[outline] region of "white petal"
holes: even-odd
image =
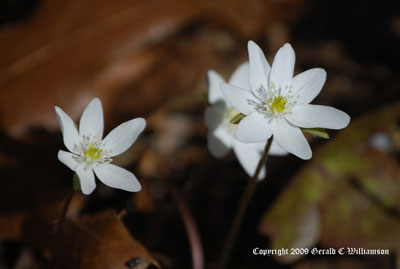
[[[57,156],[60,161],[72,170],[75,171],[77,167],[79,164],[74,158],[76,155],[69,152],[64,151],[60,149]]]
[[[310,69],[295,76],[290,83],[292,86],[292,94],[295,96],[299,96],[297,100],[296,100],[298,104],[307,104],[311,102],[320,92],[326,80],[326,70],[319,68],[313,68],[315,69]]]
[[[310,147],[307,141],[299,128],[289,124],[286,120],[282,119],[280,120],[274,120],[273,125],[274,125],[273,134],[274,139],[282,148],[291,153],[302,159],[306,160],[312,158],[312,152]]]
[[[249,62],[244,62],[246,63],[241,64],[234,72],[231,77],[229,81],[229,84],[236,86],[245,90],[250,91],[249,76]]]
[[[276,156],[283,156],[288,155],[288,152],[281,147],[274,139],[269,150],[269,155]]]
[[[142,118],[137,118],[132,120],[131,120],[121,124],[114,129],[105,137],[103,141],[105,145],[103,149],[111,151],[110,157],[115,156],[120,154],[127,150],[135,141],[139,135],[144,129],[146,125],[146,121]]]
[[[79,127],[79,133],[82,138],[85,135],[91,135],[91,137],[98,135],[100,140],[102,138],[104,126],[102,105],[100,99],[94,98],[88,105],[85,109],[81,117]]]
[[[104,163],[103,164],[96,166],[94,170],[98,178],[105,184],[111,187],[128,191],[132,192],[136,192],[141,190],[141,185],[137,179],[132,173],[125,169],[112,164]]]
[[[241,120],[237,127],[235,135],[237,139],[243,142],[248,143],[262,142],[267,141],[270,137],[272,133],[271,124],[263,116],[256,112],[253,112]]]
[[[209,129],[207,143],[208,141],[208,148],[211,154],[216,158],[221,158],[225,156],[229,152],[231,145],[233,137],[233,133],[229,133],[225,125],[230,123],[223,122],[223,115],[224,117],[225,108],[221,105],[214,105],[214,106],[206,108],[205,113],[205,121],[206,125]]]
[[[293,76],[295,61],[295,52],[290,44],[286,43],[284,46],[279,49],[275,57],[274,61],[272,65],[270,77],[270,82],[274,82],[278,90],[280,88],[283,90],[285,87],[291,80]]]
[[[250,113],[254,110],[253,106],[249,104],[250,99],[251,100],[255,101],[255,99],[252,94],[252,93],[241,88],[229,84],[223,83],[225,84],[221,84],[221,89],[223,94],[228,102],[229,103],[240,112],[246,115]]]
[[[296,126],[304,128],[317,128],[340,129],[345,128],[349,124],[350,120],[349,115],[344,112],[334,108],[333,107],[317,105],[304,104],[293,107],[291,114],[286,115],[286,119],[291,123]]]
[[[205,109],[204,117],[205,119],[205,124],[208,129],[213,130],[215,129],[222,123],[225,110],[224,105],[221,101],[221,105],[214,105]],[[220,104],[220,102],[217,103]]]
[[[271,68],[263,52],[257,44],[252,41],[248,41],[249,64],[250,64],[249,71],[249,80],[251,88],[254,92],[262,86],[266,87],[268,86],[267,79],[269,75]]]
[[[207,142],[208,148],[211,154],[216,158],[221,158],[225,156],[229,153],[231,146],[233,138],[232,135],[226,134],[228,133],[221,129],[223,128],[218,128],[213,132],[209,131],[207,139]]]
[[[76,172],[79,178],[80,182],[80,186],[83,193],[87,195],[91,193],[92,193],[96,186],[93,170],[91,169],[86,168],[86,164],[84,163],[83,163],[76,168]]]
[[[224,100],[222,93],[220,89],[220,85],[221,83],[225,83],[225,80],[216,72],[212,70],[211,70],[207,72],[208,96],[208,100],[210,104],[213,104],[221,100]]]
[[[235,140],[233,144],[233,148],[236,155],[241,165],[246,172],[250,177],[253,177],[264,150],[266,142],[256,143],[245,143],[238,141],[240,140]],[[258,178],[260,180],[265,178],[266,170],[264,165],[261,171]]]
[[[69,151],[76,153],[78,153],[74,148],[74,144],[79,144],[81,140],[77,130],[73,121],[62,109],[56,106],[55,109],[60,126],[63,136],[63,140],[66,147]]]

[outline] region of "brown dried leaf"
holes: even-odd
[[[127,263],[135,264],[137,269],[142,269],[147,268],[151,263],[159,267],[157,262],[152,258],[150,254],[141,243],[132,237],[126,228],[113,211],[105,211],[95,216],[70,223],[69,228],[67,226],[65,237],[71,243],[62,249],[66,252],[71,251],[70,256],[64,261],[71,261],[72,268],[83,268],[87,269],[108,268],[119,268],[123,269],[128,268]]]
[[[0,91],[0,124],[15,135],[22,135],[26,128],[37,125],[51,127],[57,126],[52,106],[58,105],[64,108],[75,118],[87,102],[95,95],[100,97],[119,89],[129,81],[134,80],[152,65],[157,57],[157,53],[139,55],[146,44],[158,41],[173,33],[198,12],[195,8],[181,1],[127,1],[123,0],[115,1],[79,1],[75,0],[66,2],[47,0],[41,6],[33,18],[24,24],[10,26],[0,31],[0,50],[6,51],[0,61],[0,87],[4,90]]]
[[[291,20],[303,4],[302,0],[269,1],[259,0],[247,2],[242,0],[228,1],[193,1],[177,0],[167,1],[159,0],[139,1],[117,0],[112,2],[104,0],[96,1],[66,1],[44,0],[31,19],[17,25],[9,25],[0,30],[0,50],[6,52],[0,60],[0,126],[13,136],[23,136],[29,127],[41,126],[51,129],[57,126],[56,118],[53,110],[54,105],[60,106],[75,119],[79,116],[83,108],[94,95],[104,100],[104,108],[106,112],[110,110],[111,105],[128,106],[132,114],[131,104],[135,105],[133,112],[142,114],[164,103],[171,94],[186,91],[192,87],[218,57],[210,44],[209,37],[204,38],[201,45],[192,35],[182,30],[183,38],[176,34],[189,25],[197,23],[202,20],[208,24],[221,24],[231,29],[234,34],[240,33],[245,36],[262,34],[266,24]],[[135,84],[142,78],[146,78],[150,83]],[[151,74],[153,69],[160,70],[160,73]]]
[[[57,241],[56,229],[55,229],[59,216],[59,210],[50,207],[44,208],[34,214],[25,222],[24,229],[24,238],[34,245],[40,247],[44,254],[49,259],[53,259],[57,255],[57,260],[58,268],[79,268],[92,269],[104,268],[117,269],[119,268],[124,269],[133,267],[143,269],[152,264],[159,267],[158,263],[152,258],[150,254],[141,243],[132,237],[127,229],[119,219],[114,211],[108,210],[99,213],[93,216],[73,220],[67,219],[64,224],[62,241]]]

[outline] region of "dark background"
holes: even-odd
[[[182,203],[188,207],[199,229],[207,268],[212,268],[217,258],[248,178],[232,154],[220,161],[208,154],[203,116],[206,100],[205,73],[212,68],[227,79],[235,68],[247,58],[247,40],[254,40],[264,51],[270,64],[277,50],[286,42],[290,42],[296,51],[296,73],[315,67],[323,67],[328,73],[327,83],[314,103],[334,106],[348,113],[353,120],[345,131],[330,131],[331,140],[323,140],[309,137],[314,153],[312,161],[303,161],[293,156],[270,158],[267,163],[268,177],[258,186],[245,218],[229,268],[399,268],[398,254],[400,233],[400,170],[399,165],[400,131],[399,89],[400,7],[396,1],[239,0],[205,1],[164,0],[66,1],[45,0],[37,1],[1,0],[0,7],[0,268],[45,268],[50,266],[52,253],[47,253],[45,241],[52,236],[27,218],[46,219],[38,211],[60,205],[72,184],[72,172],[56,159],[57,150],[65,149],[53,107],[60,106],[77,122],[83,109],[93,97],[100,97],[104,108],[106,133],[123,121],[139,116],[147,118],[147,128],[129,152],[114,161],[135,173],[144,189],[134,194],[108,188],[98,181],[98,186],[93,194],[85,197],[76,193],[71,221],[90,219],[107,209],[125,213],[121,219],[129,231],[165,268],[191,268],[189,243],[177,204]],[[356,247],[390,249],[390,256],[307,256],[293,260],[254,256],[252,248],[315,247],[323,248]],[[378,137],[383,138],[387,146],[383,148],[372,142]],[[175,191],[184,201],[177,202],[170,193]],[[40,239],[31,238],[28,231],[38,232]]]

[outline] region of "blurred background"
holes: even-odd
[[[182,219],[192,216],[202,242],[206,267],[213,269],[248,178],[233,155],[218,161],[208,153],[203,114],[207,104],[205,74],[213,68],[227,79],[235,68],[247,59],[247,40],[254,40],[264,51],[270,63],[278,48],[290,41],[296,52],[296,73],[315,67],[323,67],[328,73],[327,82],[314,103],[333,106],[346,112],[353,118],[346,130],[329,132],[331,140],[308,137],[314,154],[310,161],[303,161],[293,156],[269,158],[267,179],[260,183],[247,213],[228,268],[400,268],[400,109],[399,96],[400,5],[397,1],[238,0],[95,0],[1,0],[0,5],[0,268],[48,268],[54,255],[54,227],[66,194],[72,187],[72,172],[56,159],[57,151],[65,148],[53,107],[60,106],[77,122],[84,108],[93,97],[99,97],[103,103],[106,133],[122,122],[137,117],[145,117],[148,122],[147,128],[130,150],[114,161],[135,173],[143,187],[142,191],[134,194],[109,188],[98,181],[98,186],[92,196],[75,195],[67,216],[68,239],[61,247],[66,255],[65,264],[72,262],[76,268],[153,268],[161,265],[165,268],[191,268],[191,255],[188,238]],[[323,248],[355,247],[390,250],[390,255],[298,256],[266,257],[252,255],[253,248],[314,247]],[[188,211],[179,210],[182,204]]]

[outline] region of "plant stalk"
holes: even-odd
[[[226,240],[222,250],[222,253],[219,260],[217,268],[222,269],[226,268],[228,262],[239,230],[241,226],[244,216],[257,184],[259,175],[268,157],[269,152],[272,142],[273,138],[271,137],[267,142],[264,151],[263,155],[260,160],[256,169],[255,173],[248,184],[244,193],[241,199],[240,205],[238,209],[234,218],[233,224],[230,229]]]

